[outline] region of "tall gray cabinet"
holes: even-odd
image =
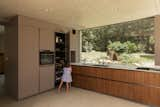
[[[50,89],[54,88],[55,72],[55,66],[51,64],[52,65],[40,65],[40,75],[39,73],[40,77],[40,92],[43,92]],[[54,40],[55,42],[55,37],[54,33],[52,29],[42,29],[41,27],[40,32],[40,50],[49,50],[54,52],[55,51],[55,47],[54,44],[55,46]]]
[[[24,97],[36,94],[39,92],[39,29],[34,27],[28,26],[21,26],[23,27],[19,28],[18,49],[18,63],[19,67],[18,74],[18,96],[20,99]]]
[[[17,16],[11,20],[7,26],[7,30],[6,49],[6,60],[7,58],[6,65],[6,84],[9,95],[10,94],[16,98],[18,99],[22,99],[51,89],[54,88],[54,75],[55,73],[54,64],[52,65],[40,66],[39,61],[39,52],[41,49],[44,50],[50,50],[54,51],[54,46],[55,42],[54,37],[54,33],[58,28],[59,30],[59,26],[30,18],[22,16]]]

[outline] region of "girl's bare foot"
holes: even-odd
[[[60,91],[62,90],[58,89],[58,93],[62,92]]]

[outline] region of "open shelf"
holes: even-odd
[[[68,35],[64,33],[57,33],[56,31],[55,36],[56,39],[55,40],[56,45],[55,43],[55,85],[56,87],[59,83],[63,74],[63,70],[64,64],[69,62],[69,53],[68,55],[69,51],[69,35]]]

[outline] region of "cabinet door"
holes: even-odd
[[[125,70],[118,70],[112,69],[111,79],[114,80],[126,82],[134,82],[134,72],[132,72]]]
[[[39,91],[39,32],[38,28],[31,27],[27,27],[23,26],[20,31],[20,34],[18,40],[19,40],[18,45],[19,50],[18,51],[18,68],[19,66],[18,77],[19,75],[18,80],[19,99],[26,97],[31,96],[38,93]]]
[[[140,86],[136,85],[135,87],[134,85],[134,94],[133,99],[136,101],[144,103],[149,104],[150,98],[149,87]]]
[[[50,50],[54,51],[55,45],[55,36],[53,31],[52,30],[44,29],[40,29],[40,49],[43,50]]]
[[[101,93],[105,93],[105,80],[103,79],[99,79],[98,77],[97,82],[96,91]]]
[[[79,73],[79,68],[81,67],[75,66],[72,65],[72,72],[77,74],[78,71]]]
[[[55,74],[54,70],[54,66],[53,65],[49,66],[45,65],[47,66],[43,65],[45,66],[41,66],[40,69],[40,92],[46,91],[50,89],[54,88],[54,74]]]
[[[106,92],[105,93],[116,96],[129,99],[133,99],[134,89],[134,87],[132,85],[125,83],[113,81],[105,81]]]
[[[149,103],[150,105],[154,105],[159,107],[160,105],[160,100],[159,102],[160,98],[160,89],[155,87],[150,87],[149,90],[150,95],[148,99],[149,99]]]

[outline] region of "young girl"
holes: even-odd
[[[72,70],[70,65],[68,64],[66,64],[63,69],[64,72],[63,73],[62,77],[61,82],[58,88],[58,92],[62,91],[61,90],[61,88],[63,84],[63,82],[66,82],[66,91],[68,94],[69,90],[69,85],[72,81],[72,77],[71,74]]]

